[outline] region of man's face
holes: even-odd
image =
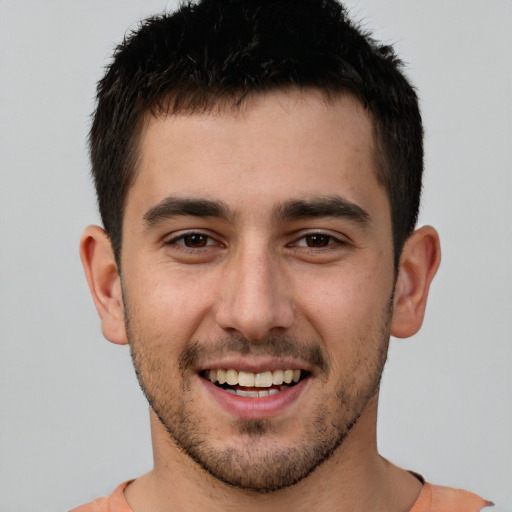
[[[215,477],[236,486],[267,491],[294,484],[331,456],[361,415],[367,414],[377,390],[387,351],[394,282],[390,209],[385,191],[377,180],[370,117],[353,97],[344,94],[328,105],[319,93],[287,91],[252,97],[240,110],[151,118],[141,137],[139,172],[126,200],[122,255],[122,275],[127,331],[140,382],[159,419],[176,444]]]

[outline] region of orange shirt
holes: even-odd
[[[487,501],[472,493],[467,491],[434,485],[425,483],[417,500],[410,512],[478,512],[484,507],[492,505],[492,502]],[[88,504],[83,505],[70,511],[71,512],[132,512],[124,497],[124,489],[131,482],[125,482],[116,488],[110,496],[99,498]]]

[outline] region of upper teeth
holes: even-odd
[[[262,388],[274,385],[290,384],[292,381],[296,383],[300,380],[301,370],[284,370],[268,371],[257,373],[243,371],[239,371],[232,369],[214,369],[208,371],[207,374],[211,382],[217,382],[220,384],[227,384],[232,386],[237,385],[245,387],[258,387]]]

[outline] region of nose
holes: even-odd
[[[240,334],[253,341],[263,340],[270,332],[282,331],[291,327],[294,320],[294,312],[291,297],[291,289],[287,280],[280,267],[279,257],[272,254],[268,247],[262,243],[262,247],[240,248],[230,260],[223,276],[222,295],[216,307],[216,320],[219,327],[228,332]]]

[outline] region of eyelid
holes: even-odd
[[[351,240],[347,236],[340,233],[333,233],[332,231],[319,229],[308,229],[310,230],[303,231],[297,234],[292,242],[290,242],[289,246],[298,246],[297,242],[304,239],[309,236],[324,236],[330,238],[333,242],[328,244],[326,247],[339,244],[340,245],[347,245],[351,243]],[[309,249],[316,249],[311,247],[303,246]]]
[[[225,247],[225,242],[222,241],[221,237],[211,231],[199,228],[200,229],[187,229],[174,232],[165,237],[163,241],[164,245],[169,246],[179,246],[184,250],[198,251],[202,249],[217,247]],[[352,242],[349,237],[339,232],[334,233],[330,230],[318,229],[307,229],[294,234],[292,241],[286,244],[289,247],[302,247],[306,249],[316,250],[332,248],[332,246],[341,246],[348,245]],[[309,247],[306,245],[300,245],[297,243],[309,236],[316,236],[329,237],[329,243],[324,247]],[[188,236],[192,236],[197,235],[206,237],[208,241],[204,247],[189,247],[184,243],[180,243]]]
[[[212,233],[207,230],[201,229],[188,229],[186,230],[182,230],[175,232],[164,238],[163,245],[170,246],[174,246],[178,245],[187,250],[197,251],[209,247],[220,247],[225,246],[223,242],[219,240],[219,237]],[[207,244],[203,247],[189,247],[182,243],[178,243],[188,236],[192,236],[197,235],[203,236],[209,239]],[[215,243],[208,243],[212,240]]]

